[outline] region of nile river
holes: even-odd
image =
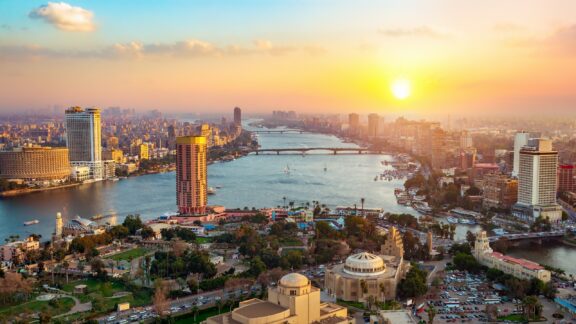
[[[215,195],[209,196],[209,204],[226,206],[230,208],[257,207],[266,207],[282,205],[284,196],[287,202],[294,201],[297,206],[316,200],[331,207],[360,205],[360,199],[365,197],[365,207],[377,207],[389,212],[418,214],[410,208],[397,205],[393,192],[395,187],[402,187],[404,180],[374,181],[374,177],[386,168],[380,161],[391,160],[389,155],[322,155],[318,154],[296,155],[274,155],[251,155],[229,162],[211,164],[208,169],[209,186],[217,188]],[[34,232],[48,238],[53,231],[55,213],[62,212],[65,221],[77,215],[88,218],[95,215],[117,215],[117,217],[107,218],[107,222],[120,222],[127,214],[140,214],[144,220],[175,212],[175,174],[172,172],[134,177],[115,182],[109,181],[83,185],[76,188],[49,191],[0,200],[0,239],[15,234],[23,236]],[[356,144],[344,143],[336,137],[318,134],[286,134],[259,134],[259,142],[263,148],[316,147],[352,147]],[[561,267],[572,273],[576,273],[576,249],[561,246],[555,246],[545,249],[532,249],[528,251],[514,251],[513,254]],[[457,237],[464,238],[468,227],[460,226],[457,231]],[[37,219],[41,222],[36,225],[25,227],[22,222]],[[476,231],[480,228],[476,226],[469,229]]]

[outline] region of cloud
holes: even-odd
[[[90,11],[80,7],[76,7],[64,2],[47,2],[49,3],[32,10],[29,14],[29,17],[33,19],[40,19],[47,23],[51,24],[61,30],[68,31],[89,32],[94,30],[95,26],[93,20],[93,13]]]
[[[504,43],[509,47],[521,49],[527,49],[535,53],[533,54],[565,56],[576,56],[576,24],[564,26],[555,30],[550,34],[546,36],[539,36],[509,37],[505,39]]]
[[[141,59],[151,57],[169,57],[184,58],[207,57],[228,57],[254,55],[261,55],[280,56],[298,52],[308,55],[318,56],[326,53],[325,49],[316,45],[290,46],[278,46],[267,40],[257,40],[250,46],[231,45],[221,46],[208,42],[194,39],[169,43],[144,43],[136,41],[125,43],[118,43],[99,49],[87,51],[57,50],[36,46],[0,46],[0,57],[15,59],[26,58],[40,58],[44,57],[55,58],[89,58],[112,59]]]
[[[418,26],[420,27],[408,28],[382,28],[378,30],[379,33],[387,37],[398,37],[396,38],[404,37],[427,38],[439,39],[448,38],[450,35],[447,33],[438,30],[428,26]]]

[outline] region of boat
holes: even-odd
[[[290,170],[289,165],[287,165],[284,170],[285,175],[286,174],[290,174]]]
[[[451,217],[447,217],[447,219],[445,219],[449,222],[447,223],[454,224],[458,224],[458,222],[459,222],[457,218]]]
[[[491,231],[493,231],[495,235],[500,236],[507,234],[508,234],[508,232],[501,228],[496,228]]]
[[[324,172],[328,171],[327,170],[327,167],[325,163],[324,168]]]
[[[378,176],[377,175],[374,179],[374,181],[377,181],[378,180]]]
[[[209,187],[207,190],[207,194],[210,195],[214,195],[216,193],[216,189],[212,187]]]
[[[121,180],[117,177],[113,177],[115,178],[111,178],[108,180],[115,182]]]
[[[36,220],[27,221],[23,223],[24,225],[25,226],[29,226],[34,225],[39,223],[39,220],[36,219]]]

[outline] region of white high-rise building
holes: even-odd
[[[519,153],[518,188],[518,201],[513,211],[515,215],[528,221],[532,221],[540,216],[549,218],[553,222],[561,219],[562,214],[562,210],[556,201],[558,153],[552,149],[552,140],[539,138],[529,140],[528,145],[524,146]]]
[[[512,176],[516,177],[518,176],[520,160],[520,151],[523,147],[527,145],[530,137],[530,134],[527,132],[520,132],[515,135],[514,144],[513,168],[512,172]]]
[[[69,152],[70,162],[72,166],[88,166],[90,169],[90,178],[96,180],[101,180],[104,178],[103,171],[102,152],[101,145],[101,123],[100,110],[97,108],[89,108],[85,110],[79,107],[71,107],[65,111],[66,139]]]

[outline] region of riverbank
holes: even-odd
[[[11,190],[5,191],[0,193],[0,197],[3,198],[7,198],[25,195],[29,194],[60,189],[63,189],[76,187],[81,185],[83,183],[72,183],[74,184],[69,184],[51,187],[41,188],[28,188]]]

